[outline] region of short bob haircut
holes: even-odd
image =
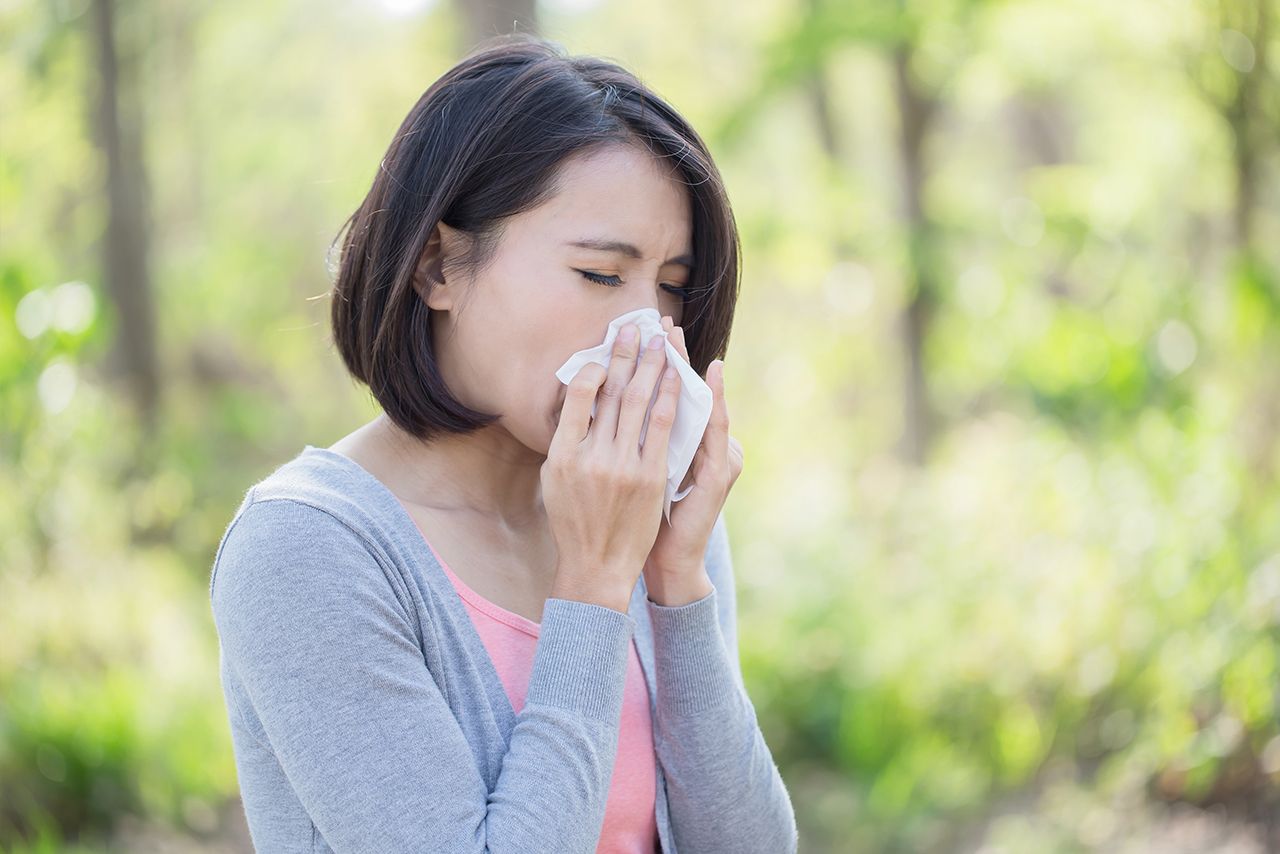
[[[702,376],[712,360],[725,357],[740,282],[740,240],[722,180],[703,140],[676,111],[621,66],[592,56],[567,56],[560,45],[526,33],[489,38],[432,84],[414,105],[393,138],[366,198],[338,231],[330,251],[346,231],[332,292],[331,321],[333,338],[352,377],[367,385],[387,415],[402,429],[423,441],[447,433],[464,434],[489,425],[500,417],[465,407],[448,392],[432,350],[428,305],[414,283],[422,254],[439,220],[470,235],[470,252],[456,264],[473,275],[493,257],[506,218],[536,207],[556,193],[558,169],[569,156],[611,144],[638,144],[672,167],[691,193],[694,265],[688,282],[682,324],[692,367]]]

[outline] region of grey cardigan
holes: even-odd
[[[219,639],[221,677],[244,811],[258,852],[462,852],[590,854],[598,845],[617,747],[627,660],[633,636],[649,691],[657,767],[656,818],[662,850],[668,854],[783,854],[797,851],[798,835],[790,797],[762,735],[741,675],[737,656],[733,570],[723,514],[717,522],[704,557],[715,591],[681,607],[665,607],[648,600],[641,575],[626,612],[557,597],[546,599],[525,705],[517,716],[461,599],[402,505],[384,485],[348,456],[307,444],[302,452],[249,489],[220,540],[210,576],[211,607]]]

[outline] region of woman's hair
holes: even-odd
[[[413,285],[420,259],[438,221],[469,234],[469,252],[450,266],[474,275],[492,259],[506,218],[534,208],[555,194],[558,170],[570,156],[612,144],[636,144],[670,165],[691,194],[694,266],[690,273],[682,323],[691,364],[700,375],[726,351],[739,285],[740,241],[722,180],[702,139],[673,108],[622,67],[593,56],[566,56],[561,46],[526,33],[488,39],[431,85],[413,107],[394,136],[366,198],[338,231],[330,250],[346,230],[332,295],[331,321],[334,340],[351,375],[367,385],[387,415],[404,431],[425,440],[442,433],[468,433],[499,418],[464,406],[447,391],[432,348],[428,305]]]

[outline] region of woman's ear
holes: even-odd
[[[427,302],[429,308],[446,311],[452,308],[458,296],[459,283],[446,276],[446,270],[450,270],[466,250],[468,239],[465,233],[442,222],[437,222],[420,257],[414,274],[413,285],[418,294]]]

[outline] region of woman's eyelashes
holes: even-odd
[[[583,270],[576,270],[584,277],[593,282],[610,287],[618,287],[624,284],[623,280],[617,276],[608,276]],[[665,290],[678,296],[684,296],[686,293],[685,289],[674,285],[662,284],[661,287]]]

